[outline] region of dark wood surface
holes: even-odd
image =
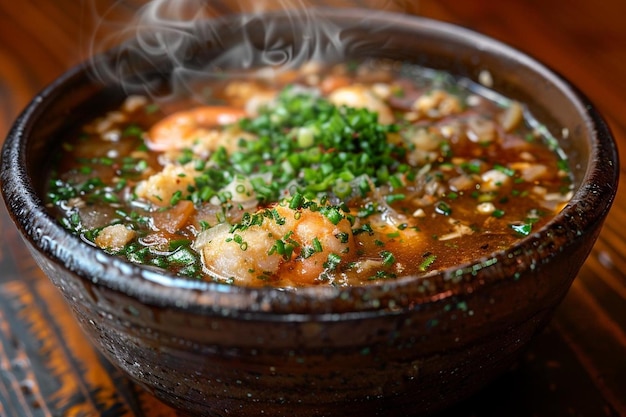
[[[620,192],[594,249],[549,327],[536,340],[517,366],[474,397],[445,413],[445,417],[497,417],[626,416],[626,226],[626,194]],[[76,325],[59,294],[34,264],[2,205],[0,214],[0,416],[170,416],[176,413],[129,381],[93,350]],[[495,37],[521,49],[540,59],[572,81],[597,105],[609,122],[620,146],[626,145],[626,3],[622,0],[512,0],[506,1],[406,0],[354,0],[353,4],[418,14],[456,23]],[[88,57],[94,45],[106,45],[111,42],[109,37],[128,25],[134,12],[143,2],[133,1],[66,0],[0,1],[0,140],[5,137],[14,119],[35,93],[71,66]],[[238,2],[259,5],[299,4],[303,1],[209,2],[206,6],[210,13],[224,12]],[[315,3],[329,5],[331,0]]]

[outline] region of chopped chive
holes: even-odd
[[[435,206],[435,212],[442,215],[449,216],[452,214],[452,210],[450,206],[446,203],[442,201],[439,201]]]
[[[322,252],[323,250],[322,245],[318,238],[316,237],[315,237],[312,242],[313,248],[315,251],[316,252]]]
[[[391,252],[387,251],[382,251],[381,250],[380,255],[383,260],[383,265],[385,266],[389,266],[395,263],[395,257]]]
[[[532,224],[530,223],[524,223],[522,224],[511,224],[510,226],[513,230],[513,231],[522,236],[529,236],[532,230]]]
[[[433,254],[428,254],[420,264],[418,268],[420,271],[424,272],[428,270],[433,264],[436,260],[437,256]]]
[[[505,215],[505,211],[504,211],[500,209],[495,209],[491,215],[491,216],[497,218],[501,218]]]
[[[341,259],[340,255],[334,253],[330,253],[328,256],[327,260],[324,264],[325,268],[331,271],[335,270],[341,261]]]

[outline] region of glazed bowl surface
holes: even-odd
[[[343,57],[354,58],[369,56],[405,61],[477,80],[488,72],[498,92],[527,104],[533,113],[559,138],[570,162],[575,182],[575,193],[568,206],[547,225],[510,248],[474,262],[420,277],[406,277],[371,285],[347,288],[315,287],[287,290],[239,287],[216,283],[194,282],[130,264],[82,242],[59,225],[44,205],[44,171],[49,153],[67,131],[116,104],[147,80],[168,78],[174,69],[166,63],[157,66],[131,54],[127,84],[114,79],[97,81],[92,77],[96,63],[120,58],[108,53],[67,72],[34,98],[15,123],[3,147],[1,175],[3,196],[11,215],[38,264],[60,290],[90,340],[112,362],[136,382],[169,405],[189,414],[217,416],[237,415],[312,416],[417,415],[438,411],[472,394],[508,368],[551,317],[592,248],[615,196],[618,178],[618,157],[611,133],[593,105],[574,86],[534,59],[497,41],[459,27],[417,17],[357,10],[319,9],[315,16],[339,31]],[[302,36],[305,26],[293,25],[293,14],[273,13],[249,18],[229,17],[200,23],[202,36],[185,51],[190,62],[214,61],[235,47],[257,52],[265,58],[303,53],[311,49]]]

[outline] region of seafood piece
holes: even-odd
[[[389,106],[369,88],[362,84],[355,84],[338,88],[331,93],[328,98],[330,102],[337,106],[344,105],[349,107],[364,108],[378,114],[378,122],[382,124],[390,124],[394,122],[393,114]]]
[[[189,187],[194,185],[197,172],[192,163],[182,166],[173,164],[165,166],[162,171],[151,176],[138,184],[135,190],[135,194],[141,198],[149,201],[158,206],[169,206],[173,196],[179,194],[184,195],[188,194]]]
[[[149,131],[146,139],[146,143],[151,150],[156,151],[178,150],[191,147],[195,141],[201,141],[201,138],[211,134],[215,128],[219,128],[233,123],[246,116],[245,111],[239,108],[220,106],[204,106],[185,111],[179,111],[168,116],[156,123]]]
[[[431,118],[438,118],[447,116],[458,113],[463,109],[457,96],[451,94],[443,90],[435,89],[419,97],[413,104],[413,108],[419,115]]]
[[[94,241],[98,247],[114,251],[120,250],[135,237],[136,233],[122,224],[114,224],[106,227],[102,229]]]
[[[510,176],[500,170],[496,169],[491,169],[482,174],[481,179],[482,179],[481,190],[488,191],[493,191],[497,190],[503,186],[507,185],[511,180]]]
[[[204,268],[212,275],[244,285],[264,285],[266,281],[278,279],[298,285],[314,284],[322,277],[325,270],[333,270],[356,257],[355,243],[351,231],[351,224],[344,218],[335,224],[319,211],[304,209],[296,210],[280,205],[258,211],[247,218],[237,227],[222,223],[199,234],[193,246],[201,255]]]

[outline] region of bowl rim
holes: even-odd
[[[574,224],[582,232],[603,221],[615,197],[619,175],[617,148],[607,124],[587,97],[562,76],[531,56],[498,40],[460,26],[424,17],[359,9],[317,8],[320,16],[342,20],[399,25],[411,31],[429,31],[440,37],[463,38],[466,43],[485,51],[496,52],[529,67],[551,83],[577,107],[591,139],[589,164],[578,188],[565,209],[544,226],[512,247],[457,267],[432,272],[420,277],[406,277],[359,286],[336,288],[329,286],[306,287],[289,290],[272,287],[245,287],[213,282],[192,281],[135,265],[93,247],[70,235],[47,211],[26,171],[26,145],[33,123],[68,84],[84,82],[89,64],[85,62],[70,69],[43,89],[27,106],[14,123],[3,146],[1,171],[2,193],[10,214],[32,250],[42,252],[49,260],[62,266],[88,282],[125,294],[142,302],[157,306],[179,308],[214,314],[252,319],[260,316],[277,320],[307,320],[312,316],[327,318],[341,313],[343,317],[362,317],[397,313],[477,290],[477,285],[484,288],[497,282],[496,278],[512,256],[525,258],[511,266],[507,278],[531,265],[543,263],[552,255],[547,251],[531,260],[526,254],[537,250],[542,241],[553,241],[552,230]],[[565,247],[573,236],[562,236],[560,241]],[[268,16],[279,15],[283,12],[269,12]],[[414,294],[411,299],[401,295]]]

